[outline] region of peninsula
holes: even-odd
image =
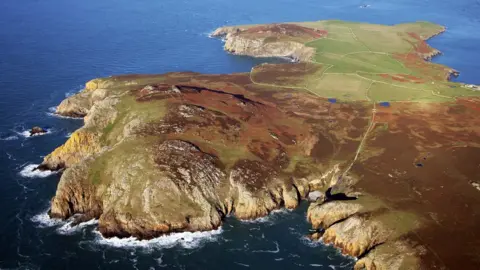
[[[188,72],[169,73],[160,75],[124,75],[90,80],[80,93],[67,98],[57,107],[56,114],[84,118],[85,125],[73,133],[66,143],[47,155],[38,169],[64,170],[51,206],[50,216],[65,219],[75,216],[78,222],[97,217],[99,231],[105,236],[151,238],[172,232],[210,230],[221,226],[224,217],[231,214],[240,219],[255,219],[281,207],[294,208],[313,191],[320,195],[308,208],[308,219],[317,231],[310,237],[332,244],[346,254],[357,257],[355,269],[478,269],[480,265],[479,249],[480,229],[480,92],[477,88],[449,81],[458,71],[428,61],[439,52],[425,42],[446,29],[426,21],[389,26],[338,21],[313,22],[221,27],[212,34],[225,40],[225,50],[233,54],[257,57],[286,57],[293,63],[258,65],[248,73],[210,75]]]

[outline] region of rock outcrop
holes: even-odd
[[[390,233],[389,229],[381,222],[360,216],[351,216],[345,220],[332,225],[326,229],[323,235],[323,241],[327,243],[331,243],[335,246],[340,248],[346,254],[356,257],[360,257],[375,247],[385,242],[388,238]]]
[[[227,35],[225,38],[225,50],[230,53],[240,55],[244,55],[256,57],[282,57],[290,59],[293,61],[309,61],[313,56],[316,51],[312,48],[307,47],[300,43],[288,41],[282,42],[265,42],[265,39],[250,39],[242,37],[237,37],[234,35]]]
[[[310,137],[303,138],[304,134],[314,132],[309,124],[303,123],[305,118],[285,113],[281,107],[271,105],[273,97],[257,98],[254,93],[239,86],[247,75],[229,75],[222,79],[212,76],[193,76],[187,84],[181,74],[170,74],[157,79],[161,83],[144,86],[135,85],[120,91],[113,88],[103,89],[96,83],[64,101],[56,112],[65,115],[80,115],[85,113],[85,125],[71,135],[68,141],[46,157],[40,168],[54,170],[65,169],[55,196],[52,200],[51,216],[65,219],[75,215],[80,219],[99,218],[99,230],[106,236],[135,236],[139,238],[150,238],[171,232],[210,230],[218,227],[226,215],[232,214],[241,219],[253,219],[267,215],[273,210],[283,207],[293,209],[307,196],[311,189],[334,182],[327,178],[338,174],[322,173],[308,155]],[[238,86],[215,89],[207,87],[222,81],[228,86],[229,81],[236,81]],[[339,171],[341,163],[325,164],[327,171]],[[290,152],[306,156],[302,162],[290,159]],[[288,120],[292,129],[287,131],[277,127]],[[349,124],[337,126],[338,131],[349,128]],[[197,82],[212,80],[216,82],[202,84]],[[227,115],[219,110],[230,110]]]
[[[198,231],[215,229],[220,225],[223,217],[231,213],[242,219],[253,219],[267,215],[271,211],[283,206],[295,209],[300,199],[299,192],[293,183],[271,178],[259,178],[260,174],[264,175],[265,166],[258,162],[240,161],[228,174],[222,167],[218,158],[203,152],[196,146],[188,142],[177,140],[167,140],[145,154],[139,155],[132,152],[122,159],[108,158],[110,165],[101,172],[93,173],[106,174],[110,178],[109,182],[95,183],[88,180],[87,168],[93,166],[90,158],[66,170],[59,185],[56,195],[52,201],[51,216],[55,217],[66,218],[78,213],[99,219],[99,230],[106,236],[127,236],[131,235],[141,238],[151,238],[165,233],[179,231]],[[258,181],[265,181],[268,185],[263,185]],[[303,190],[308,190],[308,186],[303,186]],[[137,182],[140,176],[143,182]],[[275,177],[272,173],[269,177]],[[297,184],[303,183],[297,180]]]
[[[360,212],[364,207],[363,205],[355,202],[332,201],[326,203],[320,202],[312,203],[309,207],[307,214],[307,218],[312,225],[314,229],[327,228],[339,221],[344,220],[349,217],[355,214]]]
[[[222,27],[215,30],[212,34],[213,37],[221,37],[225,42],[224,49],[233,54],[250,56],[255,57],[282,57],[290,59],[293,61],[309,61],[315,53],[315,49],[306,46],[300,41],[312,39],[320,38],[326,33],[299,26],[284,24],[280,24],[263,27]],[[299,41],[294,41],[282,38],[285,37],[292,37],[292,35],[296,35],[300,36]]]
[[[311,235],[312,240],[320,239],[324,242],[340,248],[343,254],[359,258],[354,269],[416,269],[420,268],[418,257],[423,254],[424,247],[419,246],[415,247],[401,240],[407,232],[418,228],[419,224],[414,218],[408,214],[397,212],[392,212],[380,201],[367,195],[353,201],[338,201],[316,202],[311,204],[308,210],[307,217],[314,229],[321,230]]]
[[[404,241],[395,241],[380,245],[366,254],[366,255],[357,261],[354,268],[355,270],[372,269],[378,270],[401,269],[406,269],[410,270],[421,269],[419,256],[424,255],[426,252],[425,248],[420,246],[414,248]]]
[[[311,239],[319,239],[341,249],[344,254],[359,257],[355,269],[395,269],[444,268],[462,263],[468,266],[479,264],[468,254],[477,243],[472,241],[478,230],[480,202],[476,183],[470,179],[478,179],[479,137],[478,99],[469,97],[479,94],[473,87],[461,89],[469,98],[460,98],[451,93],[458,85],[445,79],[456,71],[424,60],[438,54],[424,41],[444,28],[428,23],[408,24],[384,27],[364,24],[357,27],[358,37],[352,29],[354,23],[320,22],[219,28],[213,35],[225,38],[225,49],[233,53],[258,57],[286,57],[305,63],[261,65],[249,74],[207,75],[187,72],[158,75],[129,75],[96,79],[88,82],[84,90],[64,100],[57,108],[58,115],[84,118],[85,125],[74,133],[68,141],[45,158],[39,169],[64,170],[50,209],[50,216],[65,219],[74,217],[79,221],[97,217],[99,230],[103,235],[146,239],[173,232],[210,230],[220,226],[225,215],[233,215],[241,219],[253,219],[267,215],[273,210],[282,207],[293,209],[310,194],[312,202],[306,216],[316,230]],[[365,77],[367,73],[375,76],[386,60],[370,55],[361,55],[361,62],[336,53],[347,53],[348,48],[325,47],[322,39],[329,33],[323,27],[356,46],[366,47],[369,40],[363,34],[386,30],[397,46],[386,48],[408,73],[392,76]],[[429,87],[434,80],[437,92],[396,93],[404,102],[391,102],[388,107],[372,106],[370,100],[388,98],[376,80]],[[317,50],[331,49],[325,63],[308,62]],[[357,93],[368,79],[375,88],[376,99]],[[351,76],[349,63],[365,70],[365,76]],[[450,241],[454,249],[463,250],[450,257]],[[336,87],[336,82],[344,79],[347,87]],[[449,241],[446,245],[444,235],[454,235]],[[332,39],[331,43],[340,44],[345,41]]]
[[[64,145],[59,147],[46,157],[41,165],[41,169],[58,170],[78,163],[85,158],[100,152],[102,148],[100,140],[105,128],[115,120],[117,113],[114,107],[118,100],[114,97],[105,98],[105,89],[99,94],[94,95],[90,94],[88,98],[85,92],[80,93],[78,97],[75,95],[63,101],[57,110],[58,114],[71,116],[72,115],[78,116],[82,112],[87,112],[84,119],[85,123],[83,127],[73,133]],[[87,103],[85,99],[89,99]]]
[[[36,126],[34,127],[29,131],[31,137],[32,136],[41,135],[47,133],[48,131],[46,129]]]

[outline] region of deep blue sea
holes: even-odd
[[[390,24],[420,20],[427,20],[447,26],[448,32],[431,40],[430,44],[445,53],[433,60],[461,71],[460,81],[480,84],[480,0],[445,1],[441,0],[248,0],[237,1],[217,0],[82,0],[0,0],[0,269],[7,269],[263,269],[267,268],[284,269],[351,269],[354,261],[341,255],[333,248],[306,240],[309,226],[305,220],[306,204],[293,212],[279,211],[259,221],[248,223],[229,218],[220,230],[207,233],[179,234],[148,241],[102,239],[95,231],[95,223],[91,222],[75,227],[48,219],[46,213],[59,179],[58,175],[37,175],[25,173],[25,169],[41,162],[43,156],[67,140],[67,135],[82,125],[82,121],[52,117],[48,112],[63,99],[80,90],[86,81],[96,77],[128,73],[160,73],[185,70],[209,73],[247,72],[262,60],[229,55],[223,52],[221,41],[209,38],[208,34],[217,27],[228,24],[242,24],[335,19]],[[33,125],[49,127],[49,134],[36,137],[25,137],[25,131]],[[358,8],[362,5],[371,5],[367,8]]]

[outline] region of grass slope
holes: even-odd
[[[480,96],[480,92],[465,88],[460,84],[447,81],[452,69],[424,60],[439,52],[431,47],[424,41],[444,31],[444,27],[427,22],[420,22],[400,24],[391,26],[339,21],[334,20],[291,24],[329,32],[326,36],[306,42],[305,46],[315,48],[316,52],[311,62],[302,67],[290,65],[290,69],[284,66],[264,65],[252,69],[251,76],[252,81],[257,84],[287,88],[303,89],[321,97],[336,98],[345,101],[365,100],[380,101],[437,102],[444,102],[456,97]],[[368,86],[372,87],[369,92],[367,97]],[[248,26],[242,27],[253,29]]]

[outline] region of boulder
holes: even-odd
[[[324,201],[325,197],[325,195],[320,191],[313,191],[308,194],[308,200],[311,202],[321,201],[320,202]]]
[[[30,131],[30,136],[41,135],[47,133],[47,130],[43,128],[36,126],[34,126]]]

